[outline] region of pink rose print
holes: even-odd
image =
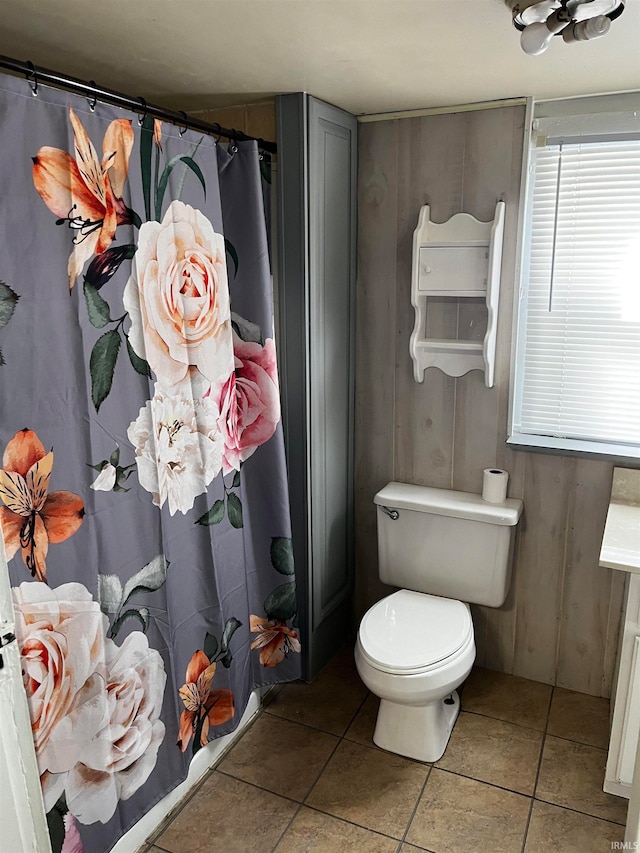
[[[243,341],[234,331],[233,338],[235,370],[223,386],[219,399],[219,425],[225,439],[225,446],[223,454],[223,472],[226,476],[231,470],[240,470],[240,464],[250,457],[259,446],[267,442],[272,436],[280,419],[280,407],[275,346],[272,339],[267,339],[264,344]]]

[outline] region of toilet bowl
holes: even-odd
[[[473,625],[468,605],[460,601],[408,590],[399,590],[376,603],[365,615],[360,625],[355,651],[356,666],[363,683],[381,699],[373,741],[383,749],[426,762],[437,761],[444,753],[460,704],[456,689],[468,676],[475,658]]]

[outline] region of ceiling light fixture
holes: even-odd
[[[590,40],[604,36],[608,32],[612,20],[620,16],[624,10],[624,0],[504,0],[512,13],[514,26],[521,32],[521,46],[524,52],[530,55],[539,55],[546,51],[554,35],[561,35],[564,42],[569,43]]]

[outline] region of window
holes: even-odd
[[[512,388],[509,443],[640,458],[640,96],[624,95],[611,100],[592,98],[577,102],[553,102],[535,106],[529,169],[521,285]]]

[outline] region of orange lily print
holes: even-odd
[[[185,706],[180,718],[180,728],[177,744],[184,753],[192,736],[194,737],[193,752],[194,754],[207,743],[210,726],[220,725],[232,719],[234,712],[234,702],[232,690],[224,689],[210,690],[217,666],[215,662],[210,662],[204,651],[198,650],[193,655],[188,665],[186,673],[186,682],[178,692]]]
[[[34,431],[26,428],[19,432],[8,442],[3,455],[3,467],[0,471],[0,500],[5,505],[0,507],[0,518],[7,559],[11,559],[20,547],[23,561],[36,580],[46,582],[46,560],[49,544],[65,541],[77,531],[83,521],[84,507],[82,499],[76,494],[66,491],[59,491],[49,494],[49,484],[54,458],[53,450],[47,453],[42,443]]]
[[[33,178],[35,188],[48,208],[58,217],[58,225],[66,222],[74,233],[73,248],[68,264],[69,288],[72,289],[86,262],[94,253],[100,254],[106,250],[114,239],[117,225],[130,222],[129,212],[122,198],[134,136],[130,120],[121,119],[112,121],[106,131],[103,142],[103,156],[101,162],[88,135],[73,109],[69,108],[69,115],[74,134],[75,159],[68,152],[48,146],[42,147],[33,159]]]
[[[260,663],[266,667],[276,667],[291,651],[300,653],[301,649],[297,632],[287,627],[284,622],[277,620],[271,620],[250,615],[250,631],[259,634],[251,644],[251,649],[260,649]]]

